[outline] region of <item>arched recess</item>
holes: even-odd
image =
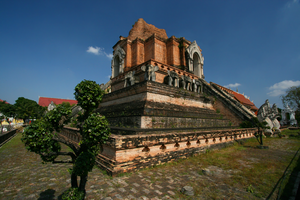
[[[115,55],[113,59],[114,61],[113,72],[113,76],[111,77],[115,77],[119,75],[120,69],[120,59],[118,55],[116,55],[116,57]]]
[[[113,56],[111,65],[112,71],[112,78],[113,78],[124,72],[124,62],[126,55],[125,51],[124,51],[118,44],[116,48],[115,48]]]
[[[189,71],[194,73],[197,76],[201,78],[204,78],[203,70],[204,58],[202,55],[200,50],[196,42],[197,41],[194,41],[187,47],[186,52],[186,60]]]
[[[201,70],[200,61],[200,57],[196,51],[193,55],[193,71],[196,76],[201,77],[201,72],[200,74]]]

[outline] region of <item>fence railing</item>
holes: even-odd
[[[0,147],[8,141],[13,137],[16,135],[17,131],[17,129],[12,130],[10,131],[0,135]]]

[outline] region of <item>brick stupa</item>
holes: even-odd
[[[249,120],[256,115],[215,84],[206,82],[203,72],[204,58],[201,50],[196,41],[190,42],[184,38],[168,37],[164,29],[159,29],[152,25],[146,23],[143,19],[139,19],[130,31],[128,37],[122,37],[113,47],[114,51],[112,61],[112,76],[110,82],[104,87],[110,87],[112,91],[104,96],[98,112],[107,118],[111,126],[112,134],[99,155],[97,161],[98,166],[104,169],[113,175],[155,165],[160,164],[202,152],[209,148],[219,148],[239,139],[252,137],[256,129],[235,129],[243,120]],[[75,137],[75,130],[65,129],[63,133],[70,138]]]

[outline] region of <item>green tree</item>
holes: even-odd
[[[74,165],[69,171],[71,175],[71,188],[62,196],[66,197],[74,195],[78,193],[80,199],[84,197],[85,191],[85,187],[87,180],[88,174],[92,169],[95,163],[96,156],[102,149],[102,144],[104,144],[110,135],[110,131],[108,123],[104,116],[101,116],[93,111],[99,106],[104,93],[96,82],[92,81],[84,80],[75,87],[75,92],[74,94],[79,106],[83,107],[83,113],[80,113],[77,117],[77,127],[81,136],[79,147],[70,142],[56,132],[60,132],[64,125],[70,122],[71,118],[71,108],[66,104],[61,104],[56,106],[53,110],[49,112],[41,119],[36,121],[26,128],[23,134],[22,139],[27,149],[40,155],[43,161],[43,162],[64,163],[67,161],[56,161],[58,155],[63,155],[70,156],[71,160],[66,162]],[[61,152],[60,142],[70,147],[71,152]],[[79,186],[77,180],[78,175],[80,178]]]
[[[290,108],[294,110],[295,110],[295,119],[296,119],[299,126],[300,121],[300,86],[296,87],[297,86],[293,86],[286,91],[286,95],[281,97],[283,105],[289,105]]]
[[[38,119],[42,117],[44,113],[46,108],[43,107],[39,105],[34,101],[23,97],[19,97],[14,104],[16,112],[16,117],[24,120],[31,119],[33,118]]]
[[[1,113],[7,117],[14,117],[16,114],[15,106],[6,102],[7,101],[1,101],[0,104],[0,113]]]
[[[295,110],[300,110],[300,86],[296,87],[297,86],[293,86],[286,91],[286,95],[281,97],[283,105],[289,105],[289,107]]]
[[[264,122],[259,122],[258,118],[254,117],[250,120],[252,121],[243,121],[240,125],[241,128],[258,128],[258,132],[255,135],[257,140],[262,147],[263,144],[263,130],[269,128],[271,128],[267,126],[267,122],[263,121]]]

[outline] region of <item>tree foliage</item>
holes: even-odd
[[[290,88],[286,91],[286,95],[281,97],[282,99],[283,106],[284,105],[289,105],[290,107],[291,108],[295,110],[300,110],[300,86],[296,87],[297,86],[294,86]]]
[[[281,97],[283,105],[287,105],[294,110],[295,110],[295,120],[296,118],[298,125],[300,122],[300,86],[296,87],[297,86],[293,86],[286,91],[286,95]]]
[[[39,105],[34,101],[23,97],[19,97],[16,101],[14,105],[15,107],[16,117],[24,120],[24,122],[28,119],[38,119],[42,117],[46,109],[46,108],[43,107]]]
[[[241,128],[258,128],[258,132],[255,134],[256,138],[260,144],[261,145],[263,145],[263,136],[262,138],[263,130],[269,128],[271,128],[267,126],[267,122],[266,121],[260,122],[259,122],[258,118],[254,117],[250,120],[252,121],[243,121],[240,125]]]
[[[0,104],[0,113],[1,113],[7,117],[14,117],[16,115],[15,106],[6,102],[7,101],[1,101]]]
[[[93,112],[99,105],[102,99],[104,93],[96,82],[92,81],[84,80],[75,87],[75,92],[74,94],[79,106],[80,106],[84,109],[84,113],[77,115],[77,127],[81,136],[81,140],[79,143],[79,147],[61,137],[58,133],[71,119],[71,108],[66,104],[61,104],[49,112],[41,119],[36,121],[26,128],[23,134],[22,139],[28,150],[39,154],[44,162],[62,163],[67,161],[56,161],[58,155],[65,155],[71,157],[71,161],[66,162],[73,164],[73,168],[69,170],[71,177],[71,188],[78,188],[78,190],[73,189],[68,191],[68,195],[73,195],[75,190],[77,194],[77,191],[85,193],[85,187],[88,174],[92,169],[95,163],[96,156],[102,148],[102,144],[104,144],[110,135],[109,125],[105,117]],[[61,152],[60,142],[65,144],[71,148],[72,152]],[[77,176],[80,176],[80,184],[77,183]]]

